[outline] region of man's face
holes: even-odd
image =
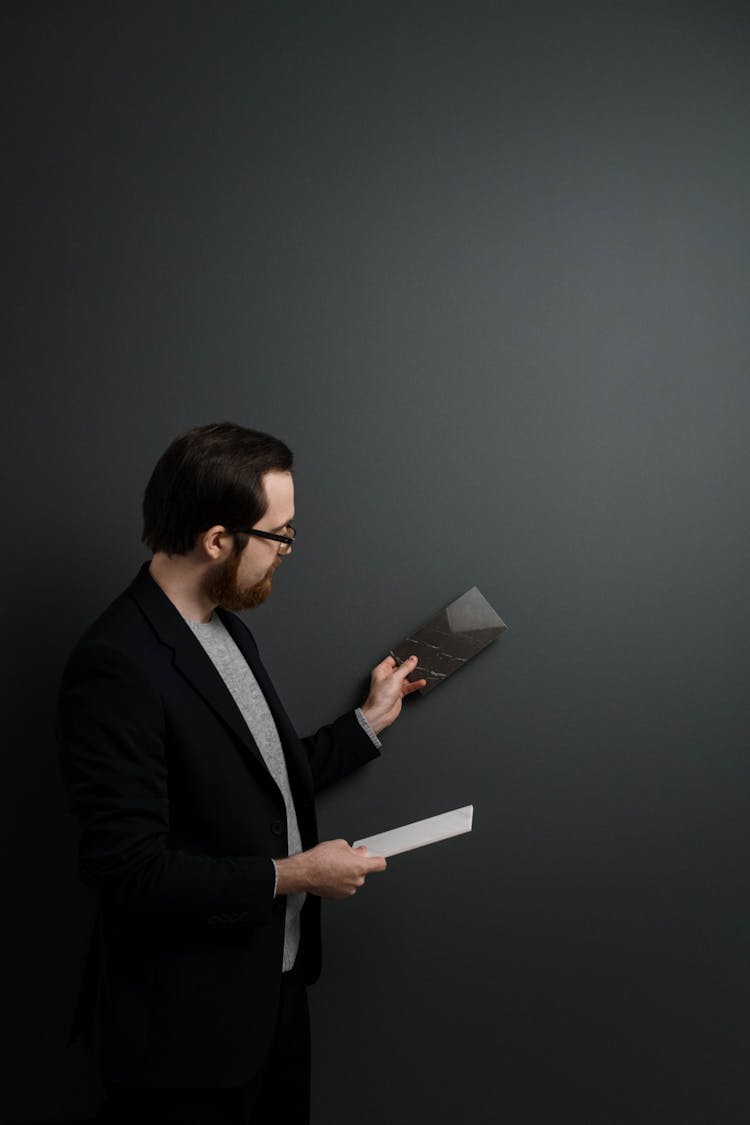
[[[208,574],[205,583],[205,592],[215,604],[235,613],[258,606],[270,595],[272,584],[272,575],[283,558],[279,553],[280,543],[251,535],[241,554],[232,553],[225,562],[217,564]],[[294,518],[294,487],[291,473],[274,471],[264,475],[263,483],[268,502],[267,510],[256,526],[258,530],[282,534]]]

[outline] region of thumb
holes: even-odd
[[[403,680],[414,670],[418,663],[416,655],[411,655],[396,669],[394,669],[393,675],[398,676]]]

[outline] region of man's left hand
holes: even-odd
[[[408,674],[413,671],[417,664],[417,656],[411,656],[400,665],[389,655],[372,670],[369,694],[361,709],[368,723],[376,734],[393,723],[401,711],[404,697],[425,687],[427,682],[424,678],[413,682],[407,681]]]

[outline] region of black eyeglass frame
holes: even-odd
[[[291,536],[268,532],[252,528],[248,529],[243,528],[227,529],[227,534],[233,534],[240,533],[259,537],[277,542],[291,548],[296,538],[296,529],[291,525],[287,525],[287,530],[291,532]]]

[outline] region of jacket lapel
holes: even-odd
[[[149,621],[159,640],[173,650],[174,665],[237,737],[248,752],[253,762],[260,767],[267,779],[275,786],[264,760],[231,694],[205,651],[175,607],[151,576],[146,562],[128,590]]]
[[[247,662],[267,702],[276,726],[282,744],[289,773],[302,785],[308,796],[312,794],[312,783],[308,761],[298,735],[283,705],[259,656],[258,650],[252,635],[241,620],[234,614],[219,608],[219,616]]]

